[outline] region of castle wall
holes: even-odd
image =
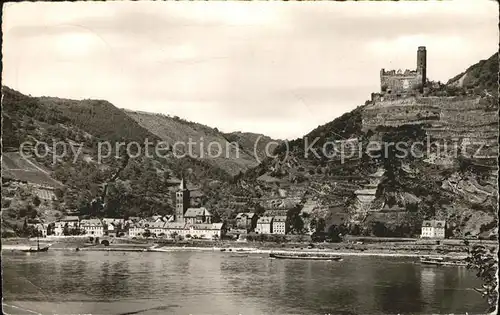
[[[395,94],[406,93],[417,90],[421,89],[422,76],[421,74],[415,73],[407,75],[401,74],[389,74],[382,72],[380,77],[381,83],[381,89],[383,93],[386,88],[387,91],[391,89],[391,94]]]

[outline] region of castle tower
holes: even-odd
[[[178,190],[176,193],[176,204],[175,221],[178,222],[184,222],[184,215],[185,211],[189,208],[190,204],[190,193],[186,186],[184,179],[182,177],[181,182]]]
[[[424,46],[420,46],[418,47],[417,56],[417,74],[421,75],[422,82],[422,90],[426,82],[426,47]]]

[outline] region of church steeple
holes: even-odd
[[[176,222],[180,222],[183,223],[184,221],[184,214],[189,207],[190,205],[190,192],[187,188],[186,183],[183,177],[182,176],[178,191],[176,193],[176,209],[175,218]]]
[[[179,188],[181,190],[185,190],[187,189],[186,186],[185,182],[183,177],[182,176]]]

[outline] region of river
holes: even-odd
[[[443,313],[483,313],[488,305],[472,288],[481,284],[472,272],[463,267],[442,267],[422,266],[410,258],[346,256],[341,262],[281,260],[269,259],[265,255],[251,254],[246,256],[228,253],[185,251],[164,253],[144,252],[86,252],[51,251],[44,253],[2,253],[4,310],[12,314],[159,314],[381,314],[407,313],[418,314]]]

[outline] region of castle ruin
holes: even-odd
[[[386,71],[385,69],[381,69],[380,73],[381,91],[380,93],[375,93],[372,96],[372,100],[381,99],[379,98],[391,99],[408,96],[412,96],[423,93],[423,89],[427,80],[426,75],[426,46],[419,46],[417,52],[417,65],[416,70],[410,70],[406,69],[404,72],[401,70],[392,70]]]

